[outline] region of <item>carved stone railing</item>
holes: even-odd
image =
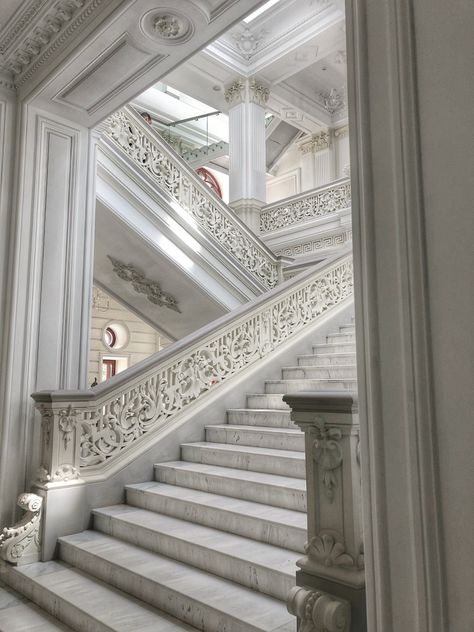
[[[353,288],[352,257],[345,253],[272,290],[138,364],[93,389],[82,391],[39,392],[33,395],[42,418],[42,464],[36,482],[44,487],[59,483],[106,477],[149,445],[149,438],[170,424],[193,404],[200,402],[207,393],[260,359],[267,356],[282,343],[315,322],[317,318],[351,297]]]
[[[149,125],[128,106],[110,116],[104,136],[123,150],[136,166],[148,174],[158,186],[162,189],[187,212],[191,215],[200,227],[214,239],[266,288],[273,288],[282,277],[280,260],[254,234],[202,181],[179,155],[153,131]]]
[[[284,400],[292,409],[291,420],[305,432],[306,473],[308,505],[308,541],[305,547],[305,556],[298,561],[297,583],[302,589],[293,589],[287,599],[288,609],[300,619],[300,631],[343,630],[354,632],[366,632],[364,552],[363,543],[359,426],[358,418],[357,395],[345,392],[308,392],[285,396]],[[350,604],[350,629],[348,625],[349,617],[344,602]],[[323,616],[328,617],[329,626],[324,621]],[[340,627],[335,626],[338,617]]]
[[[264,206],[261,211],[260,220],[260,230],[262,234],[335,213],[351,206],[351,186],[349,178],[345,178],[319,188],[287,198],[278,202]]]

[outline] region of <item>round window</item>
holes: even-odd
[[[117,340],[117,335],[113,328],[109,326],[105,329],[104,336],[104,341],[107,346],[111,348],[115,348]]]

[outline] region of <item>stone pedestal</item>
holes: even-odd
[[[350,628],[340,627],[354,632],[366,632],[364,555],[363,548],[359,432],[356,397],[350,393],[315,393],[288,395],[283,398],[292,409],[292,420],[305,432],[305,440],[308,516],[308,541],[305,548],[305,556],[297,562],[301,570],[297,574],[297,585],[314,592],[321,592],[330,596],[350,603]],[[319,630],[317,626],[306,630]]]

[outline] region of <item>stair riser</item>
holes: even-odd
[[[123,591],[197,628],[206,632],[220,632],[225,629],[231,632],[260,632],[259,628],[234,619],[204,603],[197,601],[151,579],[146,577],[141,577],[123,566],[95,555],[86,550],[61,542],[60,551],[61,559]]]
[[[355,325],[343,325],[339,327],[340,332],[343,333],[350,333],[355,334]]]
[[[286,381],[282,380],[277,382],[267,382],[265,385],[265,389],[267,393],[279,393],[284,392],[287,394],[295,393],[305,391],[317,391],[346,390],[355,391],[357,387],[356,380],[350,381],[306,380],[296,381]]]
[[[280,572],[256,563],[204,547],[173,537],[169,534],[157,532],[139,525],[130,524],[122,520],[96,514],[94,514],[94,528],[104,533],[159,554],[195,567],[223,578],[282,600],[286,599],[289,591],[294,584],[293,574]]]
[[[318,344],[313,346],[312,349],[313,354],[317,354],[320,353],[324,354],[339,353],[356,353],[356,347],[355,343],[341,343],[339,342],[337,343],[328,344],[324,343]]]
[[[145,493],[129,488],[126,492],[126,502],[130,505],[192,522],[256,540],[262,542],[303,553],[307,537],[305,529],[270,522],[262,518],[254,517],[193,503],[188,500],[167,497],[154,493]]]
[[[345,365],[352,365],[356,366],[356,353],[350,353],[346,354],[334,354],[322,355],[324,354],[300,356],[298,358],[298,365],[303,366],[323,367]]]
[[[227,421],[229,425],[241,425],[267,427],[290,428],[294,428],[298,427],[291,421],[289,410],[285,411],[281,411],[275,410],[270,412],[266,411],[247,410],[237,411],[229,410],[227,413]]]
[[[355,366],[351,367],[339,367],[338,366],[325,368],[317,367],[304,367],[306,368],[295,367],[287,368],[282,370],[282,375],[283,379],[352,379],[356,379],[357,375],[357,371]]]
[[[337,343],[350,342],[355,343],[355,336],[353,333],[342,332],[338,333],[332,334],[327,335],[326,340],[327,343]]]
[[[306,492],[295,489],[279,487],[262,483],[253,483],[249,485],[246,481],[242,481],[182,470],[178,470],[164,465],[156,465],[155,470],[155,480],[167,483],[241,499],[299,511],[306,511]]]
[[[219,428],[206,428],[206,441],[216,443],[220,443],[277,449],[297,451],[304,452],[304,434],[289,434],[276,433],[272,434],[263,433],[249,429],[249,431],[241,430],[234,430],[231,426],[225,429]]]
[[[19,574],[13,569],[9,574],[9,585],[36,604],[41,608],[54,617],[77,632],[112,632],[113,628],[99,621],[91,615],[51,592],[49,589],[33,579]]]
[[[247,396],[247,407],[251,409],[252,408],[259,408],[285,410],[290,410],[289,406],[282,399],[283,395],[281,393],[279,396],[272,394],[252,394]]]
[[[273,456],[270,458],[266,455],[232,452],[225,450],[220,451],[211,448],[207,449],[202,447],[182,445],[181,448],[182,459],[189,462],[206,464],[264,473],[282,476],[290,476],[302,479],[305,478],[305,464],[304,459],[298,459],[290,457],[278,456]]]

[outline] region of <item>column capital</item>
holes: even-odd
[[[239,77],[225,87],[224,96],[227,103],[232,107],[242,103],[254,103],[258,105],[263,106],[267,103],[270,93],[269,87],[254,77],[248,78],[246,79]]]
[[[313,154],[323,150],[328,149],[331,145],[331,135],[329,130],[327,131],[322,131],[318,134],[314,134],[307,140],[301,143],[299,146],[300,151],[304,154],[313,153]]]

